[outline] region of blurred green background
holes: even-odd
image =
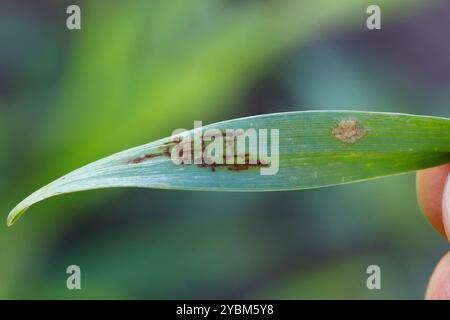
[[[450,83],[450,1],[423,1],[401,0],[376,1],[382,10],[382,31],[366,29],[366,8],[372,1],[353,0],[263,1],[213,0],[103,1],[1,0],[0,5],[0,209],[5,222],[0,224],[0,298],[45,299],[99,298],[150,299],[240,298],[293,299],[330,298],[346,299],[422,299],[430,273],[448,246],[420,213],[415,196],[414,174],[315,190],[266,193],[221,193],[169,191],[138,189],[93,191],[52,199],[36,206],[13,228],[6,228],[6,215],[17,202],[36,189],[75,168],[112,153],[167,136],[176,128],[191,128],[195,119],[209,123],[236,117],[273,112],[318,109],[346,109],[401,112],[449,117]],[[74,263],[82,267],[82,291],[66,289],[66,267]],[[79,3],[82,13],[82,30],[66,30],[66,6]],[[373,263],[382,267],[382,290],[366,289],[366,268]]]

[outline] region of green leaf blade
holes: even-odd
[[[261,175],[258,166],[237,171],[224,167],[218,167],[213,170],[209,167],[192,164],[175,165],[170,157],[161,153],[165,146],[173,143],[173,136],[118,153],[87,165],[66,175],[33,193],[16,206],[8,215],[7,224],[12,225],[31,205],[53,196],[74,192],[94,189],[118,187],[136,187],[168,189],[222,191],[275,191],[314,188],[342,184],[413,171],[450,162],[450,120],[445,118],[386,113],[347,111],[307,111],[271,114],[230,120],[205,126],[203,130],[215,128],[223,131],[229,129],[275,129],[279,129],[279,172],[274,175]],[[349,129],[357,130],[347,135]]]

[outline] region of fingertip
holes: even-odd
[[[443,212],[445,206],[443,206],[443,200],[444,190],[450,170],[450,164],[419,171],[417,174],[417,192],[419,204],[420,207],[434,228],[443,236],[447,239],[449,239],[446,234],[444,223]],[[450,222],[446,219],[445,223],[448,225]],[[447,188],[448,192],[450,192],[450,188]]]
[[[425,297],[425,299],[430,300],[450,300],[450,250],[439,262],[434,270],[429,282],[428,285]]]
[[[450,242],[450,173],[447,177],[444,188],[443,195],[442,204],[443,210],[442,208],[444,230],[447,236],[447,238]]]

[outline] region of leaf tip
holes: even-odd
[[[19,210],[13,209],[9,214],[7,218],[7,227],[9,227],[13,225],[25,212],[28,209],[26,208]]]

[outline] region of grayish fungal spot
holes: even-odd
[[[360,124],[357,120],[348,118],[350,119],[342,119],[337,125],[337,126],[332,129],[332,133],[336,139],[340,141],[348,144],[352,144],[357,142],[364,137],[367,133],[366,129]]]

